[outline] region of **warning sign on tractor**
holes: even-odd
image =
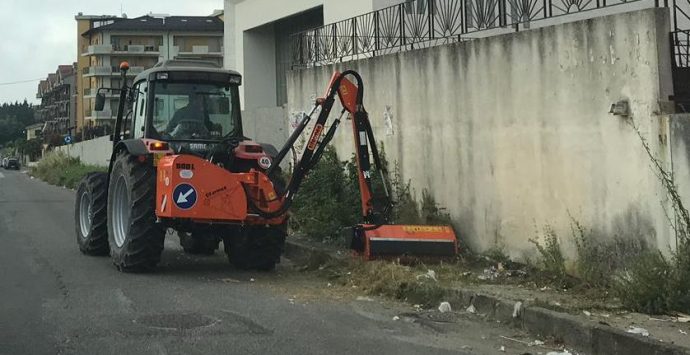
[[[179,209],[186,210],[191,209],[195,204],[197,200],[197,193],[195,189],[192,185],[188,184],[180,184],[174,189],[173,196],[173,200],[175,204]]]

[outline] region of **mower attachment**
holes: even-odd
[[[388,225],[376,226],[368,225],[357,225],[352,230],[350,236],[351,240],[350,247],[367,261],[378,258],[405,256],[422,257],[451,257],[456,255],[458,250],[457,239],[451,226]]]

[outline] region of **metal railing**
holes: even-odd
[[[686,68],[690,67],[690,30],[675,30],[671,35],[671,44],[673,48],[673,54],[674,66],[680,68]]]
[[[414,0],[345,20],[295,34],[291,38],[293,68],[327,64],[335,62],[370,57],[402,51],[461,41],[479,37],[478,33],[484,31],[493,31],[497,34],[528,28],[542,20],[593,10],[644,1],[646,0]],[[653,6],[668,6],[668,0],[653,0]],[[690,0],[676,0],[686,2]]]

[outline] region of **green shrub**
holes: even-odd
[[[538,266],[544,271],[553,277],[554,281],[562,283],[566,281],[566,276],[565,259],[562,253],[557,235],[551,226],[545,226],[543,232],[544,245],[540,244],[539,240],[529,239],[536,247],[540,255],[538,262]]]
[[[342,228],[353,225],[358,222],[360,218],[358,194],[353,191],[352,185],[345,175],[345,163],[340,161],[334,149],[330,147],[325,150],[320,161],[304,180],[292,206],[291,227],[311,238],[322,240],[332,240],[338,237]]]
[[[53,152],[46,155],[31,171],[32,175],[50,184],[58,186],[64,186],[70,188],[76,188],[83,177],[90,172],[99,171],[108,171],[104,168],[82,164],[78,158],[70,157],[64,153],[60,152]]]
[[[672,267],[661,253],[657,251],[650,251],[638,257],[637,262],[631,264],[629,268],[618,276],[613,284],[613,289],[614,293],[621,301],[624,306],[629,309],[635,311],[656,314],[662,313],[668,311],[671,301],[669,296],[671,291],[669,279],[672,275]]]
[[[575,269],[577,276],[587,283],[589,287],[601,287],[606,288],[610,286],[615,273],[625,269],[647,251],[647,243],[639,236],[617,236],[609,240],[604,236],[592,230],[585,229],[578,221],[571,219],[571,228],[577,251],[577,258],[575,262]]]
[[[305,179],[293,203],[291,228],[315,239],[335,241],[340,237],[341,230],[361,222],[362,218],[359,184],[356,162],[354,154],[348,162],[340,161],[333,147],[327,147],[321,160]],[[381,207],[384,219],[399,224],[451,224],[450,215],[441,208],[428,191],[423,190],[421,205],[416,201],[411,192],[410,182],[403,183],[397,165],[390,182],[392,206],[386,206],[385,185],[379,169],[372,164],[371,173],[371,181],[373,193],[372,199]],[[388,164],[384,150],[381,148],[381,162],[386,172]]]

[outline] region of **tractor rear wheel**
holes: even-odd
[[[160,260],[163,248],[166,229],[156,221],[155,209],[156,171],[151,165],[139,162],[137,157],[120,151],[113,165],[108,193],[108,237],[112,259],[115,266],[122,272],[144,272],[153,270]]]
[[[106,173],[90,173],[84,177],[78,186],[75,207],[75,222],[77,241],[80,251],[86,255],[97,256],[108,255],[109,251],[107,223],[107,212],[108,178]]]
[[[198,233],[178,232],[178,235],[180,239],[180,243],[185,253],[195,255],[213,255],[219,247],[219,238],[212,236]]]
[[[272,271],[279,261],[284,249],[286,234],[286,225],[270,227],[258,226],[248,226],[240,228],[234,235],[228,236],[223,239],[225,251],[231,264],[240,269],[245,270]]]

